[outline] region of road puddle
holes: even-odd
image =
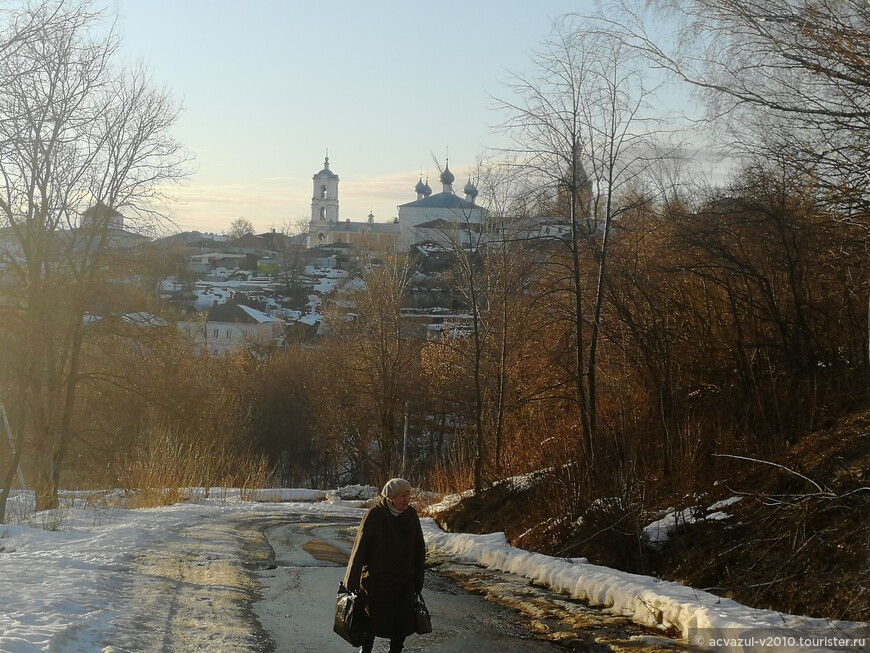
[[[329,562],[344,566],[348,561],[348,555],[331,544],[323,540],[313,539],[305,543],[301,548],[318,561]]]

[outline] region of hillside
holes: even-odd
[[[549,478],[540,473],[526,483],[501,482],[478,497],[468,497],[437,518],[445,529],[473,532],[505,531],[511,543],[552,555],[587,558],[592,562],[676,581],[734,599],[749,606],[805,615],[857,621],[870,620],[870,410],[851,415],[830,428],[810,434],[775,462],[741,461],[741,475],[711,481],[709,492],[695,501],[695,505],[653,506],[615,511],[600,511],[558,531],[559,539],[553,539],[554,529],[540,526],[541,507],[553,490]]]

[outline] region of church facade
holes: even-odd
[[[400,251],[408,251],[415,245],[422,244],[454,249],[458,247],[474,247],[479,241],[486,217],[486,211],[476,204],[477,190],[470,179],[463,189],[464,197],[457,195],[452,188],[456,178],[449,168],[448,161],[440,177],[442,191],[433,195],[427,181],[423,182],[422,177],[414,189],[417,195],[416,200],[398,206],[399,235],[396,248]]]
[[[344,243],[369,251],[388,251],[407,252],[419,243],[449,248],[477,244],[486,218],[486,211],[475,203],[478,192],[469,179],[463,190],[464,198],[453,191],[455,179],[448,162],[440,176],[442,191],[434,195],[428,184],[423,182],[422,175],[414,189],[417,199],[397,206],[399,216],[389,223],[376,223],[372,214],[363,222],[339,218],[339,178],[329,167],[329,159],[327,155],[322,170],[313,176],[313,188],[310,218],[306,243],[308,248]]]

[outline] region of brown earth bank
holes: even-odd
[[[586,558],[593,563],[672,580],[730,598],[750,606],[812,616],[857,621],[870,621],[870,409],[843,418],[833,427],[811,433],[775,460],[734,459],[738,471],[727,478],[709,479],[707,491],[679,501],[660,499],[653,505],[610,498],[589,502],[585,509],[562,512],[582,515],[580,519],[559,521],[552,505],[559,481],[540,471],[521,482],[511,480],[500,482],[478,496],[466,497],[436,518],[446,530],[479,533],[504,531],[513,545],[551,555]],[[664,545],[655,547],[642,528],[677,508],[683,518]],[[726,507],[708,509],[718,501],[731,500]]]

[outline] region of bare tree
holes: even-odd
[[[814,194],[840,218],[862,227],[853,235],[862,244],[867,239],[867,210],[870,206],[866,162],[870,151],[866,137],[870,121],[870,45],[866,36],[870,27],[870,3],[860,0],[656,0],[650,7],[676,25],[671,41],[651,34],[646,27],[650,18],[633,3],[619,2],[619,10],[611,12],[611,27],[621,33],[625,41],[659,66],[700,91],[708,110],[708,117],[732,151],[756,164],[772,155],[784,158],[789,168],[812,179]]]
[[[332,336],[323,349],[328,382],[321,405],[327,409],[320,419],[349,465],[348,472],[360,482],[373,482],[390,474],[398,474],[401,470],[405,448],[405,425],[407,406],[411,398],[419,355],[420,341],[409,332],[402,320],[401,313],[412,273],[407,256],[389,255],[378,265],[366,264],[362,272],[363,288],[352,291],[343,297],[342,303],[352,305],[353,320],[349,322],[346,309],[337,308],[331,316]]]
[[[237,239],[249,234],[254,233],[254,228],[251,221],[244,217],[240,217],[233,220],[227,233],[232,238]]]
[[[597,355],[602,333],[602,309],[604,305],[609,244],[613,227],[620,214],[643,200],[643,194],[629,193],[650,165],[654,150],[652,143],[659,127],[652,120],[647,102],[654,90],[644,86],[644,62],[613,33],[583,19],[568,18],[557,25],[550,39],[535,57],[533,74],[516,76],[508,88],[515,99],[501,99],[498,103],[507,116],[500,128],[514,139],[510,151],[533,189],[550,198],[551,209],[565,220],[571,232],[564,242],[567,247],[573,333],[573,386],[582,439],[580,450],[591,465],[597,447],[598,415]]]
[[[624,40],[653,62],[699,90],[707,105],[709,120],[725,127],[741,151],[757,152],[761,146],[772,152],[790,152],[794,165],[815,176],[831,202],[862,210],[870,206],[865,163],[869,152],[865,136],[870,122],[870,44],[866,38],[870,25],[870,5],[863,0],[656,0],[651,15],[638,10],[637,3],[621,2],[620,11],[611,11],[611,27],[623,34]],[[648,27],[659,14],[675,26],[672,40],[650,32]]]
[[[517,382],[509,370],[518,368],[514,359],[523,349],[522,344],[528,332],[529,315],[536,307],[539,297],[530,297],[524,290],[527,281],[534,276],[538,261],[531,251],[536,245],[535,238],[529,238],[527,216],[515,199],[520,193],[510,166],[497,162],[478,165],[476,179],[482,202],[488,207],[483,232],[486,238],[481,251],[481,280],[485,295],[479,323],[484,335],[483,406],[488,437],[493,443],[491,461],[496,479],[503,476],[508,434],[506,424],[509,414],[524,398],[517,391]]]
[[[143,227],[155,218],[163,185],[179,179],[185,172],[185,156],[168,133],[177,113],[166,93],[151,90],[142,71],[119,70],[113,65],[118,42],[113,33],[101,39],[93,36],[103,17],[85,4],[45,2],[24,9],[5,12],[6,26],[0,42],[16,44],[0,54],[0,144],[0,223],[4,227],[0,263],[5,274],[3,311],[10,316],[8,337],[22,355],[15,370],[14,427],[21,446],[30,445],[39,508],[55,506],[62,469],[73,433],[73,417],[80,374],[82,343],[88,332],[85,316],[94,305],[109,272],[104,261],[124,212]]]

